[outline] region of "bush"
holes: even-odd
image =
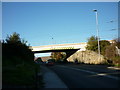
[[[3,69],[2,67],[3,74],[2,72],[3,80],[2,78],[3,86],[9,85],[12,86],[25,86],[32,87],[32,88],[36,87],[35,84],[36,84],[37,72],[40,72],[40,68],[39,65],[35,64],[34,59],[34,53],[28,48],[30,47],[26,45],[26,41],[20,39],[19,34],[15,33],[13,33],[13,35],[8,36],[5,43],[4,41],[2,44],[2,51],[3,49],[2,53],[3,57],[2,55],[2,63]],[[42,82],[42,79],[39,81]]]
[[[113,58],[113,63],[115,66],[120,67],[120,56],[117,56]]]
[[[15,66],[9,67],[4,67],[3,70],[3,85],[19,86],[25,86],[28,87],[26,86],[34,88],[35,86],[36,78],[36,74],[35,70],[38,69],[36,65],[35,64],[31,65],[24,63],[26,64],[21,64],[16,67]]]

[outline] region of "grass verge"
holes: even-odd
[[[39,86],[40,88],[43,87],[43,80],[41,75],[39,78],[39,80],[37,80],[37,73],[40,72],[40,66],[37,64],[33,63],[29,63],[25,62],[24,64],[15,65],[14,67],[12,64],[12,66],[8,64],[8,65],[3,66],[2,75],[3,76],[2,79],[3,88],[7,88],[9,87],[11,88],[16,87],[21,88],[19,87],[30,88],[37,88],[36,83],[39,82]]]

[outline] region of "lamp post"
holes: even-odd
[[[98,44],[98,48],[99,60],[100,58],[100,45],[99,41],[100,37],[99,39],[99,34],[98,21],[98,13],[96,9],[92,10],[96,13],[96,28],[97,32]]]

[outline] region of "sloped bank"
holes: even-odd
[[[105,61],[107,61],[103,55],[100,55],[100,59],[99,60],[99,56],[96,52],[88,50],[87,50],[85,51],[78,51],[72,55],[68,58],[67,59],[68,62],[75,62],[76,60],[80,63],[91,64],[103,64],[107,62]]]

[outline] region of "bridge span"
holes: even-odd
[[[32,46],[31,48],[34,54],[35,53],[41,53],[54,52],[65,52],[66,54],[66,58],[64,59],[66,59],[77,51],[80,50],[81,51],[85,51],[86,49],[85,48],[87,44],[85,43],[75,43],[73,44],[57,44],[53,45],[39,46]]]
[[[72,51],[76,50],[85,51],[86,49],[85,48],[87,44],[85,43],[74,43],[70,44],[58,44],[52,45],[38,46],[32,46],[31,48],[34,53],[38,53],[51,52],[57,52],[68,51]]]

